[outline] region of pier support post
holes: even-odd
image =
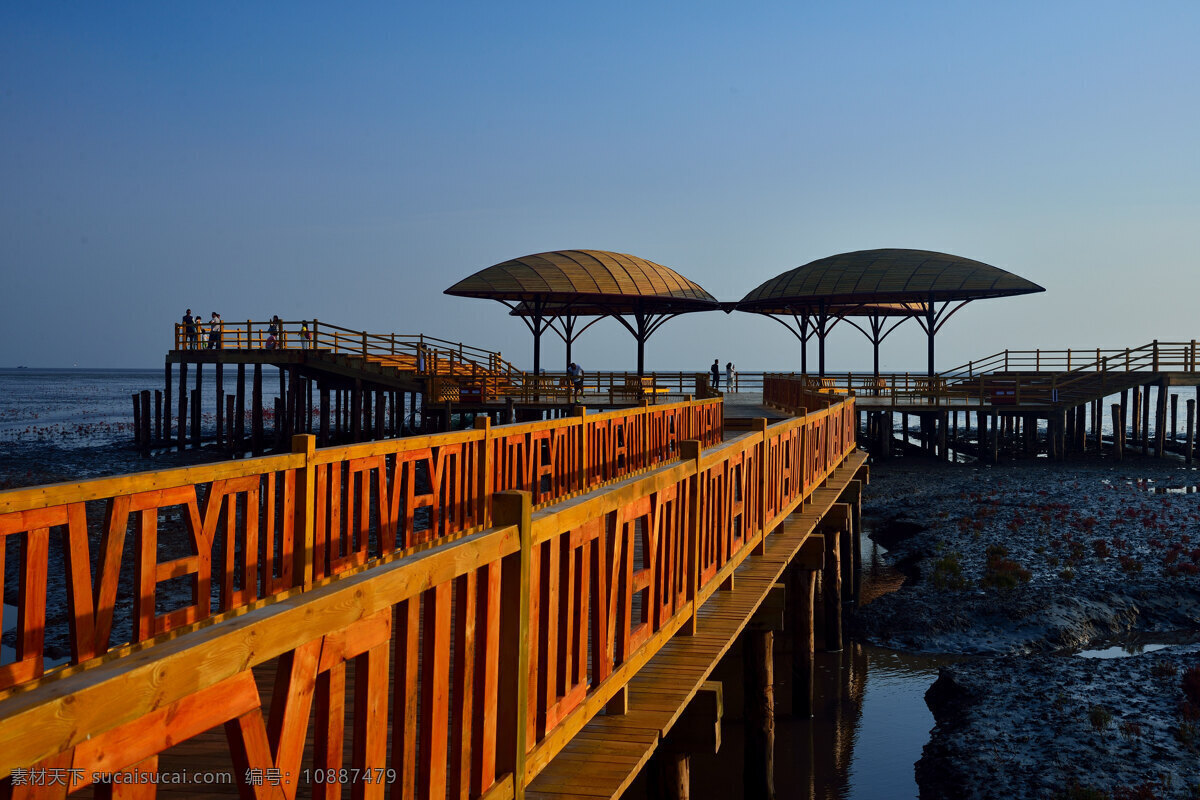
[[[252,397],[251,443],[253,455],[258,456],[263,453],[263,413],[262,390],[262,364],[256,363],[253,370]]]
[[[1142,390],[1142,399],[1141,436],[1142,454],[1148,457],[1150,449],[1150,386],[1148,383]]]
[[[1123,459],[1124,417],[1120,404],[1112,404],[1111,409],[1113,429],[1113,455],[1118,461]]]
[[[148,456],[151,443],[151,429],[150,394],[149,390],[142,390],[137,397],[140,408],[139,419],[140,417],[140,426],[138,430],[138,437],[143,456]]]
[[[1000,439],[999,424],[1000,420],[999,413],[994,410],[991,413],[991,426],[988,447],[988,459],[991,463],[995,464],[999,462],[999,443]]]
[[[236,378],[237,384],[235,394],[235,402],[233,434],[235,449],[235,457],[240,458],[244,455],[245,447],[245,364],[239,363],[237,367]]]
[[[178,450],[183,451],[186,447],[188,398],[187,383],[187,362],[180,362],[178,417]]]
[[[948,437],[948,412],[943,411],[938,415],[937,422],[938,433],[937,438],[938,457],[944,460],[949,460]]]
[[[723,714],[723,687],[720,681],[706,681],[697,691],[695,695],[668,732],[660,749],[659,776],[661,795],[665,800],[687,800],[690,796],[690,758],[693,754],[702,755],[713,755],[719,751],[721,743],[721,721]]]
[[[191,435],[193,448],[198,448],[200,445],[200,438],[201,406],[202,398],[200,389],[196,388],[191,390]]]
[[[771,800],[775,797],[774,780],[774,632],[783,628],[783,615],[786,604],[786,590],[782,584],[775,584],[748,627],[743,643],[745,687],[745,707],[744,796]]]
[[[199,448],[201,441],[202,399],[203,363],[196,363],[196,369],[192,413],[192,435],[193,447]]]
[[[1095,441],[1097,453],[1101,452],[1101,441],[1102,437],[1100,421],[1102,416],[1102,399],[1095,399],[1091,405],[1091,417],[1092,437]]]
[[[330,425],[330,392],[326,383],[322,381],[319,388],[320,406],[320,420],[319,439],[321,446],[325,446],[329,443]]]
[[[376,392],[375,405],[375,439],[382,440],[385,435],[386,409],[386,392],[381,390]]]
[[[215,390],[216,406],[215,413],[217,437],[217,444],[219,448],[224,442],[224,404],[223,371],[223,364],[219,361],[214,365],[215,373]]]
[[[1192,399],[1188,399],[1186,403],[1186,463],[1192,464],[1194,456],[1194,449],[1195,427],[1194,428],[1196,400]]]
[[[822,535],[815,534],[808,537],[800,549],[788,574],[787,598],[791,615],[786,624],[791,633],[792,653],[791,684],[791,715],[802,718],[812,718],[814,709],[813,686],[815,643],[815,596],[816,574],[823,569],[825,544]]]
[[[1170,396],[1170,435],[1172,442],[1176,442],[1178,438],[1177,424],[1178,420],[1178,403],[1179,395],[1174,394]]]
[[[226,406],[226,415],[225,419],[226,431],[225,440],[226,446],[229,451],[233,451],[236,443],[235,430],[235,406],[236,400],[233,394],[225,395],[224,401]]]
[[[165,363],[164,404],[164,417],[162,434],[161,438],[168,447],[172,437],[172,427],[171,420],[174,410],[172,403],[172,366],[169,361]]]
[[[1155,438],[1156,456],[1160,458],[1164,457],[1167,407],[1167,380],[1162,378],[1157,387],[1157,398],[1156,419]]]
[[[825,546],[824,561],[821,580],[824,627],[824,649],[830,653],[842,650],[842,607],[841,564],[842,538],[849,538],[851,515],[848,504],[835,503],[816,528],[822,535]]]

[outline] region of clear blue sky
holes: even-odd
[[[480,268],[524,254],[567,247],[621,250],[673,267],[722,299],[736,299],[779,272],[834,253],[878,247],[912,247],[956,253],[1011,270],[1048,288],[1042,295],[975,303],[949,322],[937,355],[940,369],[1008,347],[1117,346],[1200,336],[1200,5],[1194,2],[930,3],[66,3],[9,1],[0,11],[0,366],[158,366],[185,306],[232,320],[313,317],[371,331],[422,332],[491,347],[528,367],[529,334],[496,303],[443,296],[442,289]],[[694,315],[668,323],[647,348],[650,369],[704,369],[715,357],[743,368],[798,368],[798,346],[776,323],[746,315]],[[633,338],[606,320],[580,339],[575,353],[587,368],[632,366]],[[884,369],[924,369],[924,343],[915,325],[884,343]],[[831,369],[870,367],[870,347],[860,333],[838,329],[830,339]],[[561,361],[561,344],[551,342],[546,363]]]

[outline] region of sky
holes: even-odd
[[[889,246],[952,252],[1014,272],[1047,288],[1042,294],[972,303],[948,322],[938,343],[938,369],[1010,348],[1119,347],[1195,338],[1200,265],[1200,5],[1194,2],[586,3],[18,2],[0,1],[0,367],[157,367],[185,308],[234,320],[315,318],[357,330],[425,334],[496,350],[522,368],[533,365],[530,334],[497,302],[445,296],[442,290],[480,269],[522,255],[564,248],[627,252],[673,268],[723,300],[736,300],[776,274],[835,253]],[[769,319],[739,313],[686,315],[667,323],[646,347],[648,370],[703,370],[716,358],[745,370],[799,370],[799,343]],[[613,320],[603,320],[576,342],[573,354],[587,370],[633,368],[635,341]],[[909,322],[883,343],[883,370],[925,370],[924,334]],[[829,369],[870,369],[871,345],[855,330],[839,327],[828,339]],[[562,342],[546,340],[542,363],[562,361]]]

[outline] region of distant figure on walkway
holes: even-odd
[[[184,349],[194,349],[198,348],[197,328],[197,320],[192,314],[191,310],[189,307],[182,319],[183,324],[185,327],[185,338]]]
[[[309,346],[310,338],[310,332],[306,320],[302,320],[300,332],[301,338],[301,345],[302,349],[307,350]]]
[[[270,321],[267,332],[268,334],[266,349],[276,349],[281,331],[280,318],[275,314]]]
[[[712,387],[714,390],[719,391],[720,379],[720,374],[719,359],[715,359],[710,369]]]
[[[734,383],[734,365],[730,361],[725,366],[725,382],[727,391],[732,391]]]
[[[573,401],[577,398],[582,399],[583,391],[583,380],[584,372],[579,364],[572,362],[568,365],[567,374],[570,380],[572,392],[571,396]]]
[[[211,315],[209,322],[209,328],[208,349],[213,349],[217,350],[221,349],[222,344],[221,340],[222,324],[222,320],[218,313],[214,311]]]

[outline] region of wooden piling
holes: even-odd
[[[1193,461],[1195,430],[1194,426],[1196,401],[1189,398],[1186,402],[1186,463],[1191,464]]]
[[[822,529],[825,544],[824,563],[821,580],[822,588],[822,601],[824,620],[824,649],[828,652],[837,652],[843,648],[841,598],[842,594],[841,585],[840,545],[841,531],[831,525]]]
[[[169,443],[172,438],[172,430],[171,419],[174,412],[172,404],[172,372],[173,368],[171,362],[166,362],[164,371],[165,375],[164,392],[164,417],[161,438],[164,443]]]
[[[192,424],[192,437],[193,447],[199,447],[201,442],[201,436],[203,376],[203,363],[196,363],[194,390],[197,394],[193,400],[193,405],[191,414]]]
[[[1167,383],[1164,377],[1159,383],[1157,389],[1157,398],[1155,438],[1156,456],[1160,458],[1164,457],[1165,451],[1166,418],[1167,412]]]
[[[813,685],[815,642],[815,596],[816,574],[823,564],[823,543],[813,540],[814,547],[802,546],[797,565],[788,573],[787,600],[792,611],[789,628],[791,632],[792,653],[792,715],[806,719],[813,716]]]
[[[350,431],[351,441],[358,442],[361,440],[361,429],[362,415],[361,411],[362,383],[361,379],[356,379],[350,394],[350,400],[348,412],[350,419]]]
[[[225,442],[228,450],[233,451],[238,443],[235,434],[235,427],[236,399],[235,394],[227,394],[225,398],[226,411],[225,422],[226,427],[225,434]]]
[[[181,362],[179,373],[178,435],[178,450],[183,451],[186,445],[188,395],[187,390],[187,373],[188,369],[187,362]]]
[[[238,363],[237,368],[237,379],[235,413],[236,423],[234,429],[235,454],[240,459],[245,451],[245,364]]]
[[[376,392],[375,405],[375,438],[380,441],[385,437],[386,407],[387,393],[381,390]]]
[[[330,428],[330,391],[326,383],[323,380],[319,385],[320,413],[319,442],[322,447],[327,446],[329,442]]]
[[[263,419],[262,374],[262,364],[255,363],[253,371],[252,397],[251,438],[251,447],[253,455],[258,456],[262,454],[264,430]]]
[[[161,390],[155,390],[153,438],[160,443],[165,438],[163,435],[163,396]]]
[[[134,444],[136,448],[141,449],[143,446],[142,440],[141,407],[139,393],[135,392],[131,394],[133,409],[133,418]]]
[[[218,447],[222,446],[224,442],[224,411],[223,364],[219,360],[215,365],[215,387],[216,407],[215,411],[216,429],[216,435]]]
[[[1141,423],[1141,387],[1134,387],[1132,391],[1131,404],[1131,417],[1128,435],[1127,444],[1136,444],[1139,438]]]
[[[1150,386],[1146,385],[1142,392],[1142,424],[1141,434],[1142,454],[1148,457],[1150,449]]]
[[[285,418],[284,403],[283,399],[278,397],[274,399],[274,424],[273,428],[274,440],[274,448],[277,452],[281,450],[284,442],[284,430]]]
[[[1124,417],[1120,404],[1112,404],[1111,409],[1113,428],[1113,454],[1116,460],[1122,460],[1123,456],[1124,444],[1123,439]]]
[[[192,446],[197,449],[201,443],[201,411],[202,397],[200,388],[196,388],[191,391],[191,422]]]
[[[745,744],[743,781],[745,797],[771,800],[775,797],[774,772],[774,635],[772,630],[747,630],[743,644],[745,679]]]
[[[1180,440],[1180,396],[1176,395],[1171,395],[1171,441],[1176,441]]]

